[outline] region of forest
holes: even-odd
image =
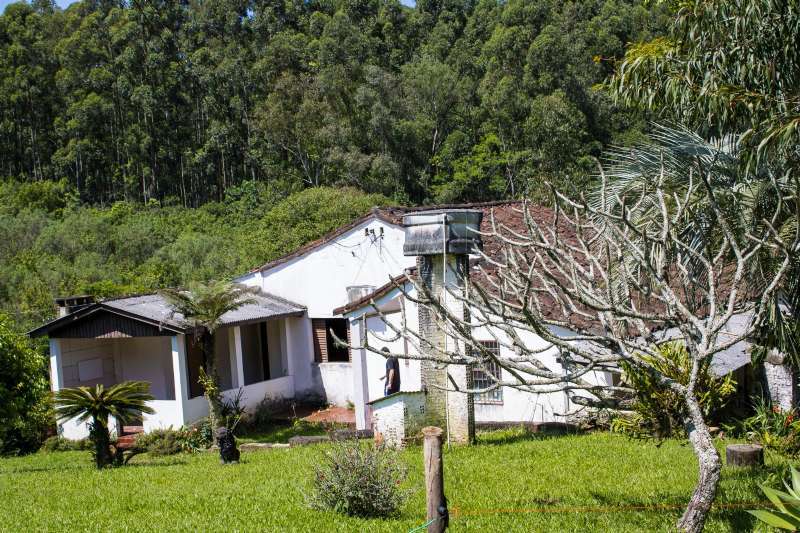
[[[395,0],[244,0],[80,1],[63,10],[46,0],[10,4],[0,18],[0,308],[22,330],[53,316],[53,296],[86,293],[100,297],[140,292],[244,272],[366,212],[371,205],[437,203],[546,196],[545,181],[579,187],[589,181],[604,147],[635,142],[647,128],[646,114],[617,104],[605,84],[629,43],[648,41],[664,32],[672,19],[662,7],[638,1],[419,0],[413,9]]]
[[[603,86],[628,43],[645,42],[662,33],[670,20],[660,3],[623,0],[562,1],[558,0],[419,0],[413,9],[395,0],[83,0],[62,11],[48,0],[11,4],[0,19],[0,175],[26,182],[65,180],[81,201],[95,206],[125,201],[196,207],[210,201],[224,201],[228,189],[252,180],[281,195],[315,186],[348,186],[406,203],[482,200],[540,194],[545,178],[580,183],[588,179],[604,146],[629,143],[644,129],[642,117],[617,107]]]

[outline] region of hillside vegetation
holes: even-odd
[[[191,281],[234,276],[279,256],[367,212],[373,206],[386,204],[389,200],[379,195],[369,195],[353,189],[311,188],[280,199],[252,182],[230,188],[224,201],[208,203],[199,208],[161,207],[155,202],[145,205],[120,201],[108,207],[83,206],[78,202],[76,193],[64,181],[23,184],[0,181],[0,311],[12,315],[21,330],[54,316],[53,298],[58,295],[91,294],[99,297],[144,292],[162,287],[183,285]]]
[[[351,186],[404,203],[493,199],[543,192],[543,178],[583,183],[594,168],[592,161],[608,143],[626,143],[640,134],[643,121],[615,106],[609,96],[595,85],[607,79],[628,44],[661,35],[668,22],[663,4],[629,0],[418,0],[412,9],[395,0],[262,0],[160,1],[82,0],[61,11],[49,0],[11,4],[0,18],[0,175],[28,182],[67,180],[81,202],[109,204],[121,200],[145,203],[153,199],[172,205],[196,206],[228,198],[227,191],[250,179],[284,193],[311,186]]]

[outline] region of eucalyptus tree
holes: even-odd
[[[740,133],[749,164],[765,153],[777,154],[797,171],[800,160],[800,52],[796,44],[800,39],[800,4],[793,0],[691,0],[677,3],[677,15],[668,35],[634,45],[629,48],[611,80],[611,88],[623,101],[653,110],[668,119],[680,122],[711,138]]]

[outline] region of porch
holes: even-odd
[[[157,294],[94,304],[68,314],[31,332],[32,336],[47,334],[50,338],[51,387],[54,391],[68,387],[104,385],[108,386],[125,381],[136,380],[148,382],[154,399],[149,404],[156,412],[144,415],[141,424],[146,432],[157,428],[180,427],[208,415],[207,403],[198,379],[203,357],[192,331],[171,319],[154,323],[153,306],[162,305]],[[265,398],[293,398],[295,391],[291,353],[293,334],[303,315],[302,308],[284,301],[264,301],[267,297],[260,294],[258,303],[223,317],[223,326],[215,332],[216,366],[224,396],[232,398],[242,391],[242,404],[252,410]],[[61,435],[73,439],[88,436],[88,426],[71,420],[60,424]],[[146,304],[148,314],[141,311]]]

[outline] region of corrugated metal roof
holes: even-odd
[[[222,317],[221,324],[227,326],[240,324],[279,317],[301,314],[305,311],[305,307],[268,293],[261,292],[248,296],[256,302],[246,304],[233,311],[227,313]],[[166,300],[159,294],[144,295],[101,301],[102,305],[162,323],[178,327],[186,327],[183,315],[174,312]]]
[[[742,340],[724,350],[713,355],[710,365],[711,371],[717,376],[723,376],[744,366],[751,362],[751,343],[746,340]],[[718,335],[718,345],[740,336],[749,327],[752,320],[752,313],[742,313],[732,315]],[[661,333],[660,338],[664,339],[679,338],[681,334],[677,328],[672,328]]]
[[[65,316],[58,318],[31,331],[29,335],[35,337],[48,334],[52,331],[57,331],[69,325],[73,326],[94,314],[104,311],[114,313],[176,332],[185,332],[190,328],[182,315],[174,312],[165,299],[159,294],[140,295],[108,299],[81,308]],[[268,293],[259,292],[248,296],[255,301],[223,315],[221,322],[222,326],[231,326],[290,316],[302,315],[307,309],[303,306]]]

